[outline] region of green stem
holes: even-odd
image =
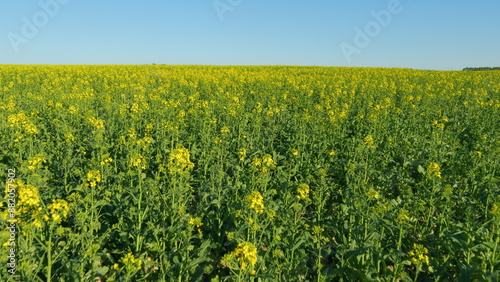
[[[496,258],[497,249],[499,242],[500,237],[498,235],[495,241],[492,257],[494,261]],[[493,262],[491,265],[491,270],[492,274],[494,271],[495,265]]]
[[[142,169],[138,168],[138,178],[139,184],[138,183],[139,188],[138,207],[138,214],[139,214],[137,226],[137,232],[138,232],[136,240],[136,252],[138,253],[140,249],[141,238],[140,234],[141,234],[142,223],[143,217],[141,216],[142,206],[142,199],[143,195],[142,186],[142,181],[141,170]]]
[[[52,281],[51,276],[52,278],[52,226],[50,226],[49,231],[49,237],[47,249],[48,262],[47,269],[47,280],[48,282]]]
[[[321,249],[321,244],[320,239],[321,241],[320,235],[318,235],[318,240],[317,247],[318,251],[317,260],[317,282],[322,281],[321,278],[321,253],[322,247]]]
[[[397,250],[400,251],[401,251],[402,240],[403,232],[403,228],[402,224],[400,224],[399,233],[399,235],[397,245]]]

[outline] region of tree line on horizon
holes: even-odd
[[[463,71],[481,71],[496,70],[500,70],[500,67],[466,67],[468,68],[464,68]]]

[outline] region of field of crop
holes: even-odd
[[[454,281],[498,281],[500,272],[500,71],[480,72],[450,72],[401,69],[259,66],[0,66],[0,169],[6,185],[1,209],[1,281],[234,281]]]

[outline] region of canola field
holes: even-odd
[[[401,69],[272,66],[0,66],[0,169],[5,186],[0,211],[1,281],[470,281],[498,281],[500,270],[500,71],[480,72],[453,72]]]

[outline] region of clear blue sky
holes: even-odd
[[[298,65],[404,67],[423,69],[453,70],[471,66],[500,66],[500,0],[468,0],[305,0],[117,0],[0,0],[0,64],[200,64],[223,65]],[[386,10],[380,14],[378,22],[374,14]]]

